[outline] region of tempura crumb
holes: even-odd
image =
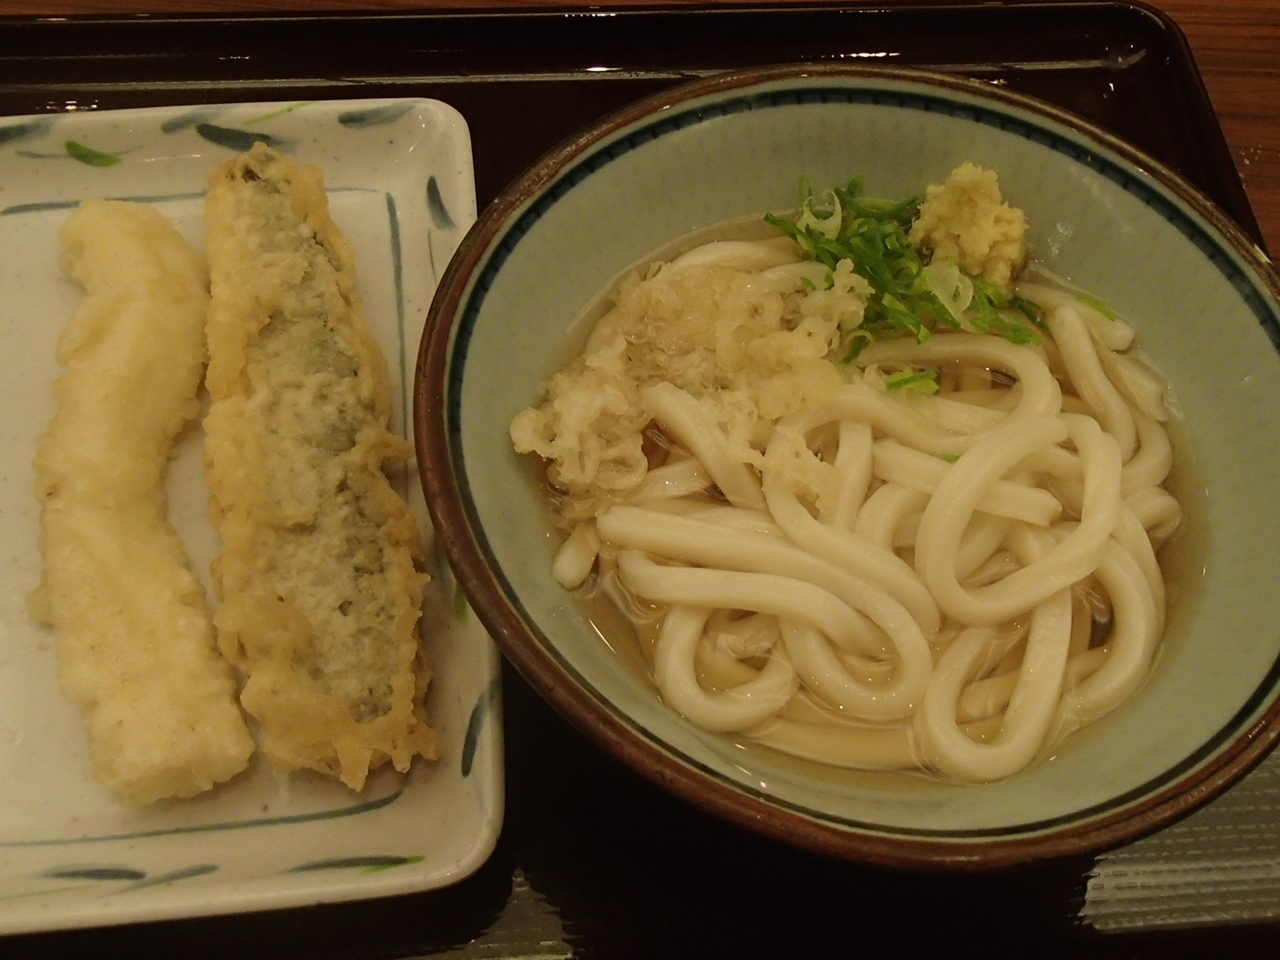
[[[1011,293],[1014,279],[1026,263],[1027,251],[1025,214],[1003,202],[996,173],[966,161],[955,169],[944,184],[929,186],[917,220],[911,229],[910,240],[931,253],[932,260],[954,260],[965,272],[995,285],[1006,295]]]
[[[838,340],[841,321],[854,325],[862,318],[867,283],[843,265],[832,273],[830,289],[805,289],[799,274],[775,288],[754,281],[752,272],[724,264],[671,264],[623,280],[611,310],[601,321],[588,352],[548,381],[542,403],[515,416],[510,434],[517,452],[534,452],[550,461],[549,480],[589,513],[600,512],[639,486],[648,471],[643,432],[651,419],[638,398],[643,385],[668,382],[693,396],[724,432],[734,460],[757,463],[761,454],[751,445],[760,422],[774,422],[834,393],[843,381],[826,358]]]

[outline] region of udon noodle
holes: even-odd
[[[1001,779],[1025,767],[1071,730],[1114,709],[1144,681],[1162,633],[1166,593],[1157,554],[1179,524],[1180,505],[1163,487],[1172,465],[1165,383],[1133,352],[1133,329],[1090,297],[1022,268],[1026,258],[1023,217],[1000,199],[994,175],[966,164],[930,193],[910,232],[933,299],[951,303],[948,321],[899,336],[867,335],[880,293],[849,259],[814,260],[792,236],[709,242],[625,279],[581,355],[548,383],[543,403],[520,414],[511,426],[516,448],[546,458],[557,519],[568,533],[552,570],[569,590],[604,590],[640,627],[657,689],[667,704],[697,725],[820,762],[865,769],[924,769],[969,782]],[[805,206],[799,229],[834,231],[835,218]]]

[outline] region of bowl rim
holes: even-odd
[[[611,113],[547,151],[512,182],[481,213],[446,268],[429,311],[416,365],[413,417],[419,469],[435,533],[461,587],[476,614],[518,671],[552,707],[611,755],[684,800],[740,826],[810,851],[889,867],[981,871],[1035,860],[1091,854],[1130,841],[1180,819],[1236,782],[1280,742],[1280,690],[1273,689],[1269,705],[1225,747],[1158,790],[1100,816],[1011,837],[974,840],[906,836],[829,823],[767,801],[699,769],[697,763],[650,740],[640,725],[608,707],[588,689],[564,679],[565,665],[554,651],[528,641],[530,632],[488,566],[474,535],[451,464],[446,392],[455,326],[494,244],[542,191],[600,143],[619,131],[702,98],[737,94],[748,88],[781,81],[890,82],[918,84],[979,99],[1072,129],[1077,135],[1111,153],[1187,205],[1217,233],[1279,302],[1280,281],[1268,257],[1223,210],[1182,176],[1128,142],[1066,110],[1036,98],[965,77],[922,70],[857,64],[781,64],[726,72],[672,87]]]

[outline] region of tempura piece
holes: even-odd
[[[43,503],[44,583],[32,596],[32,612],[56,628],[60,682],[67,696],[84,707],[94,776],[133,805],[200,793],[244,770],[255,747],[236,702],[233,672],[217,651],[203,587],[188,567],[183,545],[166,519],[165,475],[173,440],[198,411],[197,393],[203,369],[207,273],[203,260],[154,208],[121,202],[89,200],[74,213],[63,230],[63,268],[87,293],[59,339],[57,357],[67,370],[54,385],[58,409],[38,447],[36,493]]]
[[[206,210],[212,295],[207,330],[210,353],[206,454],[213,515],[224,549],[213,573],[223,603],[215,618],[220,648],[247,676],[241,702],[262,724],[264,753],[282,770],[309,768],[336,776],[353,789],[361,789],[370,770],[389,760],[403,772],[415,756],[436,757],[439,748],[422,704],[429,673],[416,631],[426,578],[419,568],[422,550],[417,522],[382,470],[411,456],[412,445],[388,431],[390,398],[386,366],[356,294],[352,251],[330,217],[319,169],[297,166],[263,144],[219,167],[211,181]]]

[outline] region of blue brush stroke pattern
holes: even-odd
[[[378,870],[419,863],[425,858],[421,856],[368,855],[328,859],[310,862],[291,868],[288,873],[349,869]]]
[[[176,133],[210,121],[218,114],[219,110],[202,107],[173,117],[162,122],[159,129],[166,134]]]
[[[202,876],[216,871],[219,866],[210,864],[199,864],[141,880],[126,887],[122,892],[142,889]]]
[[[0,145],[21,142],[41,135],[48,131],[52,122],[50,118],[42,118],[9,125],[0,126]]]
[[[471,712],[464,736],[461,764],[461,772],[463,777],[469,776],[472,770],[479,742],[479,735],[485,721],[498,699],[500,690],[500,676],[494,676],[481,694]]]
[[[221,126],[206,122],[198,122],[193,126],[197,134],[210,143],[239,152],[247,151],[260,142],[282,152],[292,149],[293,141],[263,133]]]
[[[396,326],[399,370],[406,371],[407,351],[405,332],[405,304],[402,251],[401,245],[400,222],[394,195],[389,192],[384,195],[387,214],[397,322]],[[401,423],[407,425],[411,423],[411,416],[409,410],[410,390],[402,390]]]
[[[113,866],[87,866],[83,867],[65,867],[52,869],[40,875],[53,879],[72,879],[102,881],[113,881],[128,880],[137,881],[145,879],[146,872],[133,868]]]
[[[432,174],[428,179],[426,188],[428,208],[434,225],[440,229],[454,229],[455,223],[444,203],[436,177]]]
[[[410,111],[414,106],[414,101],[408,100],[376,107],[341,112],[338,116],[338,122],[342,125],[349,128],[358,129],[394,123]]]
[[[269,827],[285,824],[306,823],[343,818],[362,814],[385,807],[399,798],[405,792],[402,784],[387,796],[362,801],[351,806],[337,809],[240,821],[225,821],[186,827],[179,827],[108,834],[96,836],[45,840],[22,840],[0,841],[0,849],[11,848],[66,846],[124,840],[136,840],[164,836],[172,836]]]

